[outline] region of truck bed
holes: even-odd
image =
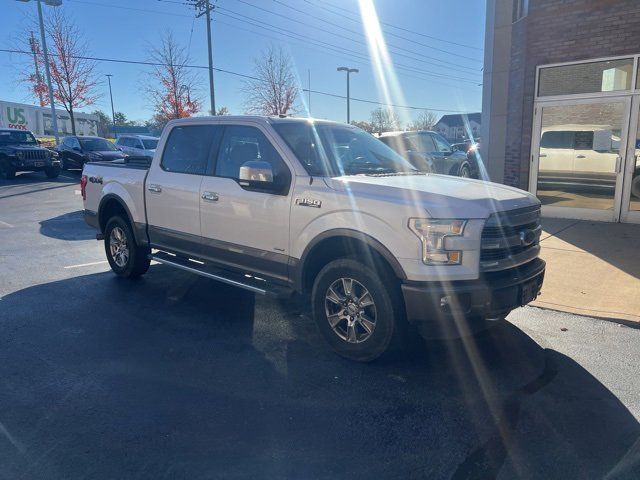
[[[125,201],[130,213],[132,221],[136,223],[146,223],[146,216],[144,202],[144,185],[150,162],[146,157],[136,157],[133,162],[128,159],[109,162],[90,162],[85,164],[82,175],[87,176],[85,209],[94,213],[98,212],[101,201],[110,195],[114,195]],[[138,160],[144,158],[145,161]]]

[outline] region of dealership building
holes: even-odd
[[[491,179],[530,191],[540,198],[546,216],[618,222],[640,223],[640,48],[640,0],[487,0],[482,126],[481,131],[483,159]]]

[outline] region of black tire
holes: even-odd
[[[365,362],[375,360],[389,350],[391,346],[400,346],[404,320],[398,285],[390,281],[384,281],[375,270],[359,261],[346,258],[331,261],[317,274],[312,291],[313,317],[320,331],[336,353],[345,358],[356,361]],[[362,287],[368,292],[374,305],[361,308],[360,315],[355,311],[347,310],[346,304],[353,307],[352,302],[341,305],[328,297],[330,286],[346,300],[350,297],[355,299],[363,292]],[[340,285],[344,286],[342,279],[352,280],[351,296],[345,294],[345,289],[340,290]],[[336,321],[336,314],[334,308],[344,312],[354,313],[356,315]],[[375,314],[374,328],[369,325],[366,329],[361,321],[372,320],[373,311]],[[392,276],[384,274],[382,278],[390,278]],[[329,319],[330,316],[334,318],[332,326]],[[369,302],[363,301],[360,306]],[[344,337],[352,337],[350,341]],[[355,310],[359,308],[356,303]]]
[[[57,178],[60,174],[61,170],[60,167],[54,166],[50,167],[48,167],[44,170],[47,177],[51,179]]]
[[[5,179],[8,180],[14,179],[16,175],[16,170],[11,166],[2,162],[0,162],[0,176]]]
[[[105,230],[104,243],[106,256],[111,268],[116,275],[126,278],[135,278],[140,276],[147,272],[150,264],[150,260],[148,256],[150,252],[148,248],[138,246],[128,221],[119,216],[114,216],[108,220]],[[125,246],[127,250],[126,260],[123,261],[125,255],[112,254],[112,245],[117,246],[114,237],[124,236]],[[113,230],[119,229],[118,235],[112,236]]]
[[[464,178],[471,178],[471,172],[470,168],[468,164],[464,163],[460,167],[458,176]]]

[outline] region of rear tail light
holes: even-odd
[[[87,176],[82,174],[80,183],[81,193],[83,200],[86,200],[86,194]]]

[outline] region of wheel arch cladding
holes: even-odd
[[[406,279],[406,276],[400,264],[384,245],[370,236],[358,231],[345,229],[339,229],[326,232],[313,240],[306,248],[301,259],[294,279],[296,285],[300,291],[309,291],[313,285],[314,280],[318,273],[327,263],[340,258],[355,258],[376,269],[385,269],[399,279]]]

